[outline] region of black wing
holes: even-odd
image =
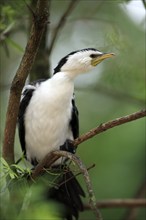
[[[70,124],[74,139],[76,139],[79,135],[79,115],[78,110],[75,104],[74,94],[73,93],[72,104],[72,115],[71,119]]]
[[[34,91],[34,89],[26,89],[23,94],[24,96],[21,101],[20,104],[19,108],[18,121],[18,127],[19,137],[21,145],[22,150],[24,153],[24,154],[26,153],[25,144],[25,129],[24,118],[26,109],[29,103]]]
[[[34,91],[35,91],[35,89],[39,86],[41,82],[45,81],[45,79],[42,79],[35,81],[28,85],[24,87],[24,92],[23,90],[22,97],[23,97],[20,103],[18,117],[18,130],[20,142],[22,150],[24,153],[24,154],[26,153],[25,144],[25,127],[24,118],[27,107],[28,106]]]

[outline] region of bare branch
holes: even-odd
[[[64,181],[66,182],[62,182],[61,184],[58,185],[60,186],[74,178],[75,177],[71,177],[72,178],[68,178],[67,180]],[[87,172],[88,171],[92,168],[96,166],[95,165],[94,163],[93,165],[87,168]],[[74,175],[76,177],[81,174],[83,173],[80,172]]]
[[[47,0],[40,0],[36,1],[37,4],[35,14],[36,12],[36,16],[33,22],[29,39],[23,56],[19,67],[13,80],[10,91],[10,94],[8,106],[6,118],[5,130],[4,135],[3,152],[3,156],[5,159],[9,164],[14,163],[14,139],[16,127],[17,115],[18,115],[19,103],[22,89],[25,83],[25,81],[32,67],[35,57],[37,53],[42,36],[43,32],[48,20],[48,14],[46,6],[47,4]]]
[[[38,164],[32,172],[31,177],[29,177],[33,180],[35,180],[41,175],[45,172],[44,167],[47,168],[49,168],[60,156],[53,155],[53,152],[52,152],[48,154],[47,154],[43,160],[38,163]]]
[[[97,203],[96,205],[96,200],[94,195],[93,192],[89,177],[88,172],[84,165],[83,164],[78,158],[78,157],[68,152],[58,150],[60,151],[55,151],[48,154],[36,167],[31,176],[32,180],[34,180],[40,175],[44,172],[45,172],[43,168],[45,167],[49,168],[60,156],[66,157],[73,161],[79,166],[80,170],[83,175],[84,176],[87,187],[89,193],[90,201],[90,205],[91,209],[93,209],[96,214],[97,219],[102,219],[102,218],[98,210],[95,207],[99,204]],[[95,128],[78,138],[73,142],[74,146],[75,146],[98,134],[103,132],[107,130],[116,126],[121,125],[128,122],[141,118],[146,116],[146,110],[143,110],[136,112],[127,116],[124,116],[102,124],[96,128]],[[116,200],[116,205],[119,206],[123,206],[125,201],[126,200]],[[126,206],[134,205],[135,204],[131,202],[134,200],[130,200],[125,202]],[[115,204],[115,200],[113,205],[114,206]],[[102,202],[102,206],[104,206],[103,204]],[[112,207],[111,203],[110,204]]]
[[[94,136],[106,131],[107,130],[120,125],[130,122],[134,120],[136,120],[146,116],[146,110],[142,110],[137,112],[136,112],[126,116],[124,116],[120,118],[115,119],[111,121],[104,123],[95,128],[94,128],[88,132],[82,135],[78,138],[73,141],[74,146],[76,146],[89,139],[93,137]]]
[[[106,199],[108,200],[98,201],[97,202],[97,207],[100,208],[117,208],[117,207],[121,208],[136,207],[146,207],[146,199]],[[84,205],[85,210],[90,210],[90,206],[87,204]]]
[[[60,31],[64,26],[67,18],[71,13],[78,1],[79,0],[71,0],[66,10],[62,16],[61,17],[54,31],[54,33],[51,40],[50,45],[50,46],[47,51],[49,56],[50,56],[51,53],[57,38]]]

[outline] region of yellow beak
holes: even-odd
[[[92,58],[91,63],[94,67],[95,66],[104,60],[113,56],[115,56],[115,54],[113,53],[104,53],[99,56],[95,58]]]

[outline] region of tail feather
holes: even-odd
[[[73,171],[68,170],[64,170],[66,171],[61,175],[57,181],[58,187],[59,188],[53,188],[49,189],[49,198],[50,198],[64,204],[66,207],[66,212],[64,217],[68,220],[72,220],[73,219],[73,215],[76,219],[78,219],[79,213],[79,211],[83,211],[83,204],[80,196],[85,197],[85,194],[79,183],[72,172]]]

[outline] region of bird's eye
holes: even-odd
[[[98,57],[98,54],[91,54],[90,56],[91,58],[95,58]]]

